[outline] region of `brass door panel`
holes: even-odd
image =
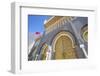
[[[71,59],[76,58],[76,54],[75,50],[72,46],[72,42],[70,38],[66,36],[62,36],[59,38],[58,39],[55,45],[55,59]]]

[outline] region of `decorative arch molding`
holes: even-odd
[[[75,48],[75,40],[73,36],[70,32],[66,31],[62,31],[58,33],[54,38],[52,42],[52,48],[54,53],[55,51],[55,46],[57,41],[61,36],[65,36],[71,39],[72,43],[72,47]]]

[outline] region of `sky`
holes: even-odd
[[[36,32],[40,32],[42,34],[44,31],[44,21],[52,16],[48,16],[36,15],[28,15],[28,44],[30,49],[32,44],[33,46],[34,41],[34,37],[35,39],[34,34]]]
[[[37,32],[43,33],[44,29],[44,21],[50,17],[50,16],[36,15],[28,15],[28,32],[34,33]]]

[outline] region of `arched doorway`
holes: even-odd
[[[82,35],[84,40],[87,42],[88,42],[88,31],[86,29],[83,33],[83,35]]]
[[[44,44],[42,48],[42,58],[40,59],[45,60],[46,60],[46,53],[48,49],[48,45],[46,44]]]
[[[68,32],[63,31],[63,32],[58,33],[54,39],[53,42],[53,50],[55,53],[55,59],[72,59],[77,58],[75,48],[75,41],[72,35]]]
[[[88,42],[88,25],[87,24],[83,26],[81,30],[81,35],[82,39],[86,42]]]

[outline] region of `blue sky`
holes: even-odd
[[[50,16],[47,16],[43,15],[45,16],[41,15],[28,15],[28,32],[32,33],[36,32],[40,32],[43,33],[44,29],[44,20],[48,19]]]
[[[28,40],[29,38],[28,42],[29,48],[31,44],[34,43],[34,33],[36,32],[40,32],[42,35],[44,31],[44,21],[52,16],[48,16],[36,15],[28,15]]]

